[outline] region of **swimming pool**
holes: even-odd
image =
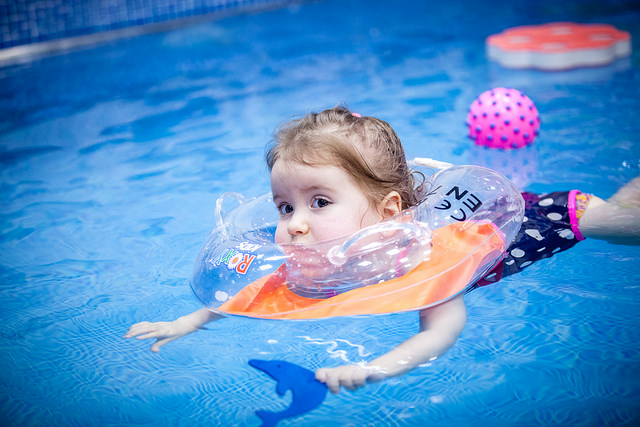
[[[263,148],[275,126],[292,116],[344,102],[356,111],[389,120],[399,134],[410,157],[421,155],[459,164],[478,163],[510,172],[520,187],[539,192],[576,188],[606,197],[640,172],[640,89],[640,50],[608,67],[557,73],[505,70],[485,60],[483,38],[511,26],[565,20],[608,23],[630,32],[633,40],[640,40],[640,13],[635,2],[541,1],[533,5],[495,0],[488,15],[486,2],[374,2],[329,0],[253,15],[244,15],[159,34],[150,34],[0,68],[0,147],[2,154],[0,365],[0,421],[4,425],[259,425],[254,408],[284,408],[287,402],[275,396],[275,382],[247,365],[249,358],[284,359],[312,369],[374,358],[410,336],[417,329],[416,314],[294,322],[228,319],[164,347],[158,355],[148,351],[150,343],[121,338],[131,324],[143,320],[170,320],[199,308],[188,287],[192,265],[212,225],[215,199],[228,189],[255,196],[268,190],[267,170],[262,164]],[[588,240],[499,283],[472,292],[466,297],[470,319],[459,341],[445,356],[409,374],[350,393],[330,396],[316,410],[281,425],[632,425],[640,423],[640,324],[639,315],[640,249]],[[503,153],[476,149],[465,136],[466,109],[477,95],[493,86],[512,86],[530,95],[542,116],[541,136],[531,148]]]

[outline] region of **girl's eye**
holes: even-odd
[[[289,214],[293,213],[294,209],[292,205],[290,204],[281,204],[278,208],[279,212],[282,214]]]
[[[313,200],[312,207],[317,208],[323,208],[330,205],[332,203],[326,199],[322,198],[317,198]]]

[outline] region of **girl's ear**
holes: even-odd
[[[382,216],[382,219],[385,220],[395,215],[400,213],[402,210],[402,201],[401,197],[398,192],[394,191],[390,191],[385,197],[382,201],[379,206],[379,211]]]

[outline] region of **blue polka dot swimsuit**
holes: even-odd
[[[570,192],[557,192],[541,195],[526,192],[522,194],[525,201],[525,216],[521,227],[514,241],[505,253],[503,261],[476,284],[480,286],[490,284],[510,275],[517,273],[535,262],[552,256],[557,253],[568,249],[575,245],[582,237],[577,229],[577,220],[575,216],[575,203],[576,194],[581,194],[575,190]]]

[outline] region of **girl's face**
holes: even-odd
[[[279,220],[275,235],[275,242],[279,244],[300,243],[312,243],[349,235],[365,227],[376,223],[383,219],[382,214],[369,201],[351,176],[338,167],[330,166],[313,167],[277,160],[271,171],[271,186],[274,202],[279,211]]]

